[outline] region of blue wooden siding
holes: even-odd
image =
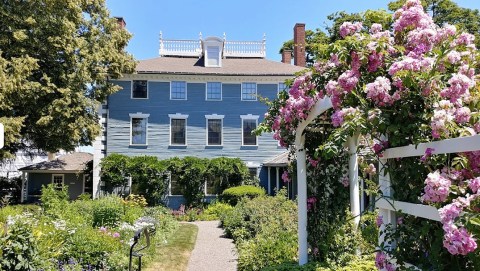
[[[42,184],[46,186],[52,183],[52,173],[33,173],[28,173],[28,189],[27,194],[29,195],[27,199],[28,202],[33,202],[39,200],[40,190],[41,192]],[[67,173],[53,173],[54,174],[64,174],[64,185],[68,185],[68,192],[71,200],[77,199],[79,195],[83,193],[83,174]],[[34,194],[34,196],[30,195]]]
[[[193,156],[211,158],[222,156],[233,157],[238,157],[247,162],[251,162],[255,164],[261,164],[267,159],[283,152],[283,151],[269,133],[258,138],[258,147],[242,147],[242,121],[239,115],[259,115],[258,124],[263,120],[267,106],[259,101],[241,101],[241,84],[226,83],[222,85],[222,101],[205,101],[206,83],[187,83],[187,100],[170,100],[170,82],[148,82],[149,99],[131,99],[131,81],[118,81],[117,83],[124,89],[108,97],[109,111],[107,125],[107,143],[106,147],[107,153],[120,153],[133,156],[138,155],[154,155],[162,159],[173,157]],[[139,112],[150,115],[148,119],[148,146],[130,146],[130,119],[129,114]],[[189,115],[187,122],[187,147],[170,146],[170,119],[168,115],[177,113]],[[224,115],[223,124],[223,147],[206,145],[206,116],[212,114]],[[277,94],[278,84],[257,84],[257,93],[263,97],[274,99]]]
[[[131,81],[116,81],[123,89],[108,98],[108,108],[106,154],[119,153],[131,156],[146,155],[156,156],[160,159],[175,157],[193,156],[205,158],[213,158],[223,156],[240,158],[246,163],[250,162],[253,166],[260,166],[264,161],[285,151],[284,149],[278,147],[277,141],[269,133],[258,137],[258,146],[242,146],[242,120],[240,116],[250,114],[259,116],[258,125],[263,121],[267,106],[259,101],[241,101],[241,83],[222,83],[222,101],[206,101],[206,83],[187,83],[187,100],[170,100],[170,82],[164,82],[148,81],[148,99],[131,99]],[[147,138],[148,146],[130,146],[130,113],[138,113],[149,114]],[[170,146],[170,121],[169,114],[177,114],[188,115],[186,132],[187,146]],[[223,115],[222,146],[207,146],[206,115]],[[278,84],[263,84],[257,83],[257,95],[273,100],[277,96]],[[184,201],[183,197],[175,196],[168,196],[165,204],[171,208],[177,209]],[[266,188],[267,180],[266,169],[258,170],[261,185]],[[213,198],[208,196],[207,201]]]

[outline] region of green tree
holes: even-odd
[[[27,1],[5,0],[0,6],[0,117],[0,122],[5,123],[6,137],[6,146],[0,152],[0,160],[10,156],[17,150],[39,149],[52,152],[60,149],[73,150],[77,145],[89,145],[100,131],[96,110],[98,106],[108,95],[120,89],[109,81],[109,78],[119,78],[121,74],[133,72],[135,64],[133,57],[124,50],[131,36],[127,31],[119,26],[116,19],[110,17],[104,0],[33,0]]]
[[[340,39],[339,28],[345,22],[361,22],[368,28],[374,23],[382,24],[384,29],[389,29],[393,21],[391,13],[381,10],[370,10],[360,13],[349,13],[342,11],[328,15],[327,18],[330,23],[325,27],[326,33],[318,28],[314,30],[306,30],[306,59],[308,65],[313,65],[316,59],[324,57],[322,53],[327,48],[328,44]],[[435,23],[441,26],[447,23],[457,26],[459,30],[474,34],[477,37],[475,41],[478,49],[480,46],[480,13],[478,9],[463,8],[451,0],[422,0],[423,5],[427,11],[431,14]],[[397,0],[388,3],[388,9],[393,12],[401,8],[406,0]],[[292,39],[283,43],[280,53],[285,49],[292,49],[294,44]]]
[[[314,30],[306,30],[305,34],[306,44],[306,57],[307,65],[311,65],[315,62],[315,58],[318,54],[321,49],[322,51],[322,45],[328,44],[329,38],[321,29],[318,28]],[[281,54],[285,50],[293,50],[294,46],[294,42],[293,39],[287,41],[283,43],[282,47],[279,52]]]
[[[313,65],[317,59],[322,57],[322,53],[326,50],[329,44],[339,39],[340,38],[339,29],[344,22],[354,22],[358,21],[362,22],[365,26],[369,27],[374,23],[380,23],[387,29],[392,22],[392,18],[391,14],[384,10],[369,10],[362,13],[348,13],[344,11],[333,13],[326,17],[331,22],[331,26],[326,26],[326,32],[319,28],[312,30],[306,30],[306,35],[305,39],[306,45],[306,61],[308,66]],[[284,49],[293,50],[294,43],[292,39],[284,42],[279,52],[282,53]]]

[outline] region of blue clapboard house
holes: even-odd
[[[274,99],[285,86],[284,81],[293,77],[303,67],[266,59],[265,40],[252,42],[229,41],[225,38],[211,37],[203,38],[196,40],[168,40],[160,38],[160,57],[139,61],[134,74],[125,74],[123,78],[114,82],[123,88],[119,91],[109,96],[107,103],[102,106],[101,117],[104,133],[94,144],[94,188],[97,195],[100,184],[98,172],[100,159],[112,153],[126,154],[130,156],[151,155],[164,159],[175,157],[194,156],[203,158],[228,157],[237,157],[243,160],[250,170],[251,174],[259,178],[261,184],[270,194],[282,183],[280,179],[285,163],[276,164],[271,162],[286,152],[270,134],[258,136],[251,133],[263,119],[268,107],[259,98]],[[175,183],[170,183],[169,202],[170,207],[177,208],[182,199],[181,195],[176,195]],[[290,62],[290,58],[286,55],[284,62]],[[268,167],[263,165],[269,161]]]

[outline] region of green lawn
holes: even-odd
[[[181,271],[187,269],[187,267],[191,252],[194,247],[198,231],[198,226],[191,224],[181,223],[177,230],[168,241],[167,244],[159,246],[156,251],[156,256],[153,261],[144,270],[148,271],[175,270]]]

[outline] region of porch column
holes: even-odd
[[[267,167],[268,172],[268,176],[267,191],[267,195],[270,195],[271,185],[271,167]]]
[[[279,191],[280,187],[280,180],[279,171],[279,167],[276,167],[276,188],[277,192]]]
[[[22,203],[26,200],[25,197],[26,192],[28,196],[28,191],[26,187],[27,183],[26,177],[27,179],[27,173],[22,171],[22,176],[21,193],[21,197],[20,202]]]

